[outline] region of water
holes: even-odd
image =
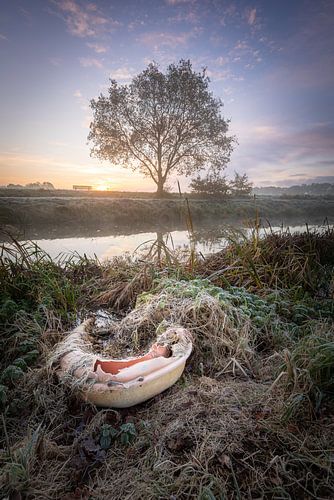
[[[184,249],[188,248],[190,243],[188,231],[173,231],[168,233],[156,232],[137,233],[128,235],[118,235],[83,237],[44,239],[33,238],[35,242],[53,258],[55,258],[63,253],[70,254],[75,252],[81,255],[86,255],[89,257],[97,256],[100,261],[127,254],[133,255],[134,253],[138,255],[142,252],[147,251],[154,243],[163,241],[170,249]],[[219,251],[227,244],[226,233],[227,228],[206,229],[202,228],[195,232],[194,245],[197,251],[205,255]],[[306,231],[306,225],[288,226],[291,233]],[[272,227],[271,231],[281,231],[283,227]],[[264,234],[268,229],[260,228],[260,235]],[[311,225],[308,230],[319,228],[319,226]],[[245,233],[251,231],[246,228],[240,228]]]

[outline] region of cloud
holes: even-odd
[[[87,37],[96,36],[103,31],[119,26],[119,22],[115,21],[109,17],[106,17],[94,3],[89,3],[84,7],[74,0],[53,0],[53,2],[57,7],[66,23],[68,30],[72,35],[80,37]]]
[[[92,121],[92,115],[87,113],[81,123],[81,127],[85,129],[89,129],[90,128],[90,124]]]
[[[274,139],[278,139],[282,137],[282,134],[279,128],[276,127],[271,125],[256,125],[258,126],[254,126],[251,130],[251,134],[255,136],[258,140],[266,140],[269,138]]]
[[[239,129],[234,128],[239,140],[239,146],[233,155],[231,164],[236,168],[246,170],[256,182],[275,184],[279,182],[296,182],[295,172],[303,172],[299,178],[312,179],[318,176],[325,176],[332,175],[334,164],[334,124],[315,124],[307,129],[295,131],[270,124],[240,124]]]
[[[309,185],[314,183],[318,184],[319,183],[327,183],[334,184],[334,176],[327,175],[311,177],[305,173],[300,175],[296,174],[295,176],[288,176],[294,179],[289,179],[291,178],[276,181],[274,184],[279,187],[288,187],[296,185]],[[269,180],[267,181],[263,181],[260,183],[264,186],[272,186],[274,182]]]
[[[236,5],[233,3],[229,4],[231,5],[224,6],[223,10],[223,14],[221,18],[220,19],[220,23],[222,26],[226,26],[226,25],[230,19],[232,19],[238,16],[238,11]]]
[[[224,71],[219,71],[211,70],[207,69],[206,72],[207,76],[209,77],[211,81],[221,81],[229,79],[231,75],[229,71],[228,70]]]
[[[28,24],[32,24],[33,18],[31,12],[21,6],[18,9],[18,11],[26,20]]]
[[[131,31],[132,31],[139,26],[144,26],[145,24],[145,22],[144,21],[140,19],[135,19],[137,20],[131,21],[128,25],[128,30]]]
[[[194,1],[192,0],[166,0],[166,3],[169,5],[173,5],[171,6],[182,4],[188,3]]]
[[[97,12],[97,5],[93,3],[89,3],[88,5],[87,3],[87,10],[95,12],[96,10]]]
[[[96,184],[98,177],[108,182],[112,171],[112,177],[113,185],[118,185],[120,189],[125,190],[131,188],[131,190],[148,190],[147,181],[138,174],[120,167],[113,166],[111,171],[110,163],[106,162],[102,163],[98,160],[93,159],[86,156],[82,159],[68,159],[69,154],[67,150],[63,152],[59,148],[55,148],[54,154],[50,155],[33,154],[24,152],[19,153],[7,152],[0,153],[0,167],[2,184],[15,183],[25,184],[36,180],[37,179],[50,181],[59,188],[62,187],[72,188],[72,184]],[[149,189],[154,190],[154,186],[149,186]],[[41,171],[44,178],[41,179]]]
[[[4,40],[8,40],[8,38],[4,35],[0,33],[0,39]]]
[[[230,50],[229,49],[228,56],[231,62],[242,62],[244,69],[253,69],[256,65],[262,61],[261,53],[259,49],[252,47],[249,41],[243,40],[238,40]]]
[[[282,64],[278,67],[274,68],[269,76],[272,84],[273,81],[281,87],[282,86],[309,89],[315,89],[319,91],[326,87],[331,91],[334,84],[334,53],[333,49],[334,45],[334,2],[319,0],[317,3],[307,2],[304,9],[300,9],[295,20],[296,29],[294,29],[292,34],[280,40],[280,49],[282,57]]]
[[[175,16],[168,18],[168,21],[172,23],[175,22],[184,22],[193,24],[197,24],[198,23],[200,18],[199,17],[194,11],[191,11],[187,13],[182,13],[180,12]]]
[[[155,50],[159,50],[160,47],[167,47],[173,49],[180,45],[185,46],[189,39],[195,36],[195,31],[191,31],[189,32],[178,33],[164,32],[157,32],[145,33],[139,36],[138,39],[142,43],[151,47]]]
[[[107,48],[101,44],[97,43],[87,43],[87,46],[93,50],[98,54],[107,52]]]
[[[73,93],[73,95],[79,104],[81,109],[86,113],[89,111],[89,107],[87,99],[83,96],[82,92],[78,89]]]
[[[254,9],[249,10],[247,14],[247,21],[250,26],[253,26],[256,20],[257,11],[256,8],[252,8]]]
[[[58,57],[52,57],[48,58],[48,59],[50,63],[51,64],[56,67],[59,67],[61,65],[62,61],[62,59]]]
[[[68,143],[60,141],[52,140],[47,142],[49,143],[48,144],[52,146],[61,147],[68,147],[69,145]]]
[[[230,60],[226,57],[220,56],[219,57],[215,59],[214,63],[220,66],[222,66],[228,63],[229,61]]]
[[[102,68],[103,66],[102,62],[99,60],[94,58],[80,57],[79,60],[81,66],[86,68],[91,67]]]
[[[249,46],[247,42],[245,41],[241,41],[239,40],[234,47],[235,50],[248,50],[249,48]]]
[[[83,164],[74,164],[76,163],[60,160],[59,160],[49,156],[29,154],[30,153],[24,154],[25,153],[20,154],[6,153],[7,152],[0,154],[0,166],[9,167],[19,164],[27,164],[29,167],[31,163],[35,166],[42,166],[44,169],[45,165],[58,167],[66,169],[71,168],[78,166],[86,166]]]
[[[121,67],[115,70],[112,70],[110,74],[111,78],[117,80],[131,80],[134,75],[134,71],[124,66],[125,67]]]

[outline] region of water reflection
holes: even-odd
[[[61,253],[71,253],[76,252],[81,255],[86,255],[90,257],[96,256],[101,260],[109,259],[115,256],[120,256],[127,253],[131,254],[144,255],[161,260],[164,256],[165,258],[169,248],[173,253],[176,249],[183,250],[189,249],[190,240],[188,231],[175,231],[167,232],[162,230],[153,232],[139,233],[127,235],[117,235],[67,238],[43,239],[34,238],[35,242],[53,258],[55,258]],[[221,250],[227,243],[226,233],[230,231],[230,227],[225,226],[213,229],[203,228],[199,228],[194,231],[192,244],[195,245],[196,251],[206,255]],[[290,226],[291,233],[298,232],[306,230],[306,226],[299,225],[297,226]],[[233,227],[233,230],[242,230],[249,233],[250,229]],[[283,228],[278,226],[270,229],[272,231],[279,231]],[[260,228],[259,233],[261,235],[265,233],[268,229]],[[309,230],[320,227],[319,226],[308,226]]]

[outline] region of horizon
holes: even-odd
[[[292,184],[288,186],[276,185],[273,184],[264,186],[260,186],[253,184],[252,190],[257,189],[265,190],[268,189],[276,189],[287,190],[295,188],[299,188],[315,186],[334,186],[334,182],[327,181],[317,182],[311,179],[311,181],[299,184]],[[25,184],[16,184],[0,185],[0,189],[38,189],[37,184],[40,184],[40,189],[50,190],[68,190],[73,191],[76,185],[72,185],[72,187],[62,188],[55,186],[51,183],[53,187],[42,187],[43,184],[49,184],[49,181],[36,181],[31,183]],[[153,191],[144,191],[136,190],[130,191],[122,190],[118,190],[103,186],[101,189],[99,186],[84,185],[81,187],[89,187],[91,192],[96,192],[123,193],[153,193]],[[168,193],[175,194],[179,194],[178,190],[172,190]],[[36,184],[35,187],[31,184]],[[182,194],[188,194],[186,192]],[[227,180],[230,181],[229,177]]]
[[[1,184],[25,184],[38,181],[50,181],[57,187],[70,189],[74,183],[109,187],[115,191],[155,191],[153,183],[139,174],[89,157],[90,147],[86,144],[90,119],[89,101],[105,91],[110,77],[125,85],[152,61],[156,61],[164,71],[167,65],[182,58],[191,60],[197,72],[206,66],[212,92],[224,101],[223,116],[231,120],[230,135],[236,135],[239,143],[225,172],[229,178],[236,171],[247,174],[256,187],[278,187],[334,181],[334,149],[333,92],[334,35],[332,28],[334,20],[334,4],[327,0],[315,3],[308,0],[299,0],[295,2],[233,1],[160,0],[156,2],[53,0],[45,2],[37,0],[24,7],[18,0],[6,3],[0,26],[0,53],[3,90],[1,94],[3,115],[1,126],[0,153]],[[188,180],[181,176],[181,189],[187,191]],[[169,184],[175,189],[176,177]]]

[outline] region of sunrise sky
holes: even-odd
[[[87,138],[90,119],[89,100],[104,92],[111,77],[125,84],[153,59],[163,67],[182,58],[190,58],[196,70],[207,66],[213,92],[224,100],[224,116],[231,119],[231,133],[236,134],[239,142],[226,173],[233,175],[234,170],[247,173],[252,181],[259,186],[334,181],[334,0],[264,0],[260,1],[204,0],[100,0],[92,2],[81,0],[2,0],[1,5],[0,32],[1,102],[0,139],[0,184],[51,181],[57,187],[70,187],[74,184],[87,184],[123,190],[156,190],[152,182],[125,169],[90,158]],[[175,188],[175,178],[170,185]],[[185,189],[188,184],[182,179]]]

